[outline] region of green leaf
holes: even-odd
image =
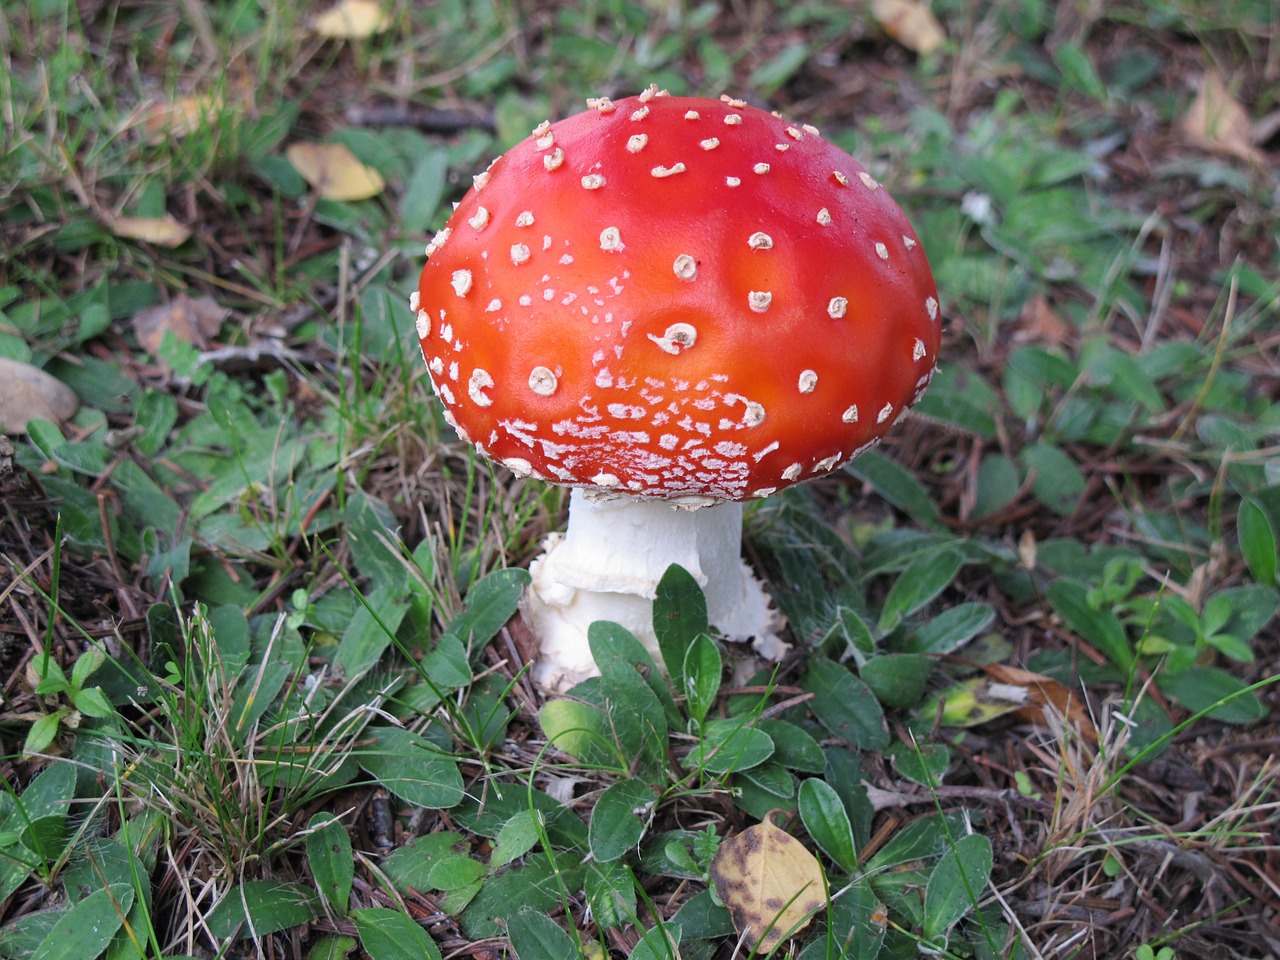
[[[563,892],[581,889],[584,871],[581,865],[553,860],[545,852],[528,856],[522,866],[509,868],[489,879],[461,915],[460,923],[464,936],[473,939],[505,935],[502,923],[506,923],[523,908],[547,912],[560,903]]]
[[[45,715],[34,721],[28,730],[23,749],[24,754],[30,755],[42,753],[53,741],[56,736],[62,718],[70,712],[68,708],[63,708]]]
[[[131,884],[115,884],[86,896],[63,914],[31,956],[31,960],[90,960],[103,952],[121,926],[134,901],[134,890]]]
[[[460,833],[445,831],[420,836],[393,851],[381,864],[381,868],[397,890],[403,891],[409,888],[420,890],[430,889],[429,877],[435,866],[444,859],[455,855],[466,840]]]
[[[1208,708],[1209,716],[1227,723],[1245,724],[1255,722],[1266,716],[1267,710],[1254,692],[1246,690],[1247,684],[1232,675],[1214,667],[1197,667],[1191,670],[1174,674],[1158,674],[1155,679],[1159,689],[1187,709],[1197,713]]]
[[[422,737],[403,729],[391,727],[377,727],[370,730],[375,744],[357,752],[361,765],[387,789],[411,804],[430,809],[443,809],[456,805],[464,796],[463,784],[455,761]]]
[[[609,863],[589,865],[583,891],[593,918],[599,927],[607,929],[620,929],[632,923],[637,915],[637,881],[626,861],[620,859]]]
[[[966,602],[946,609],[919,627],[907,637],[904,647],[904,652],[940,654],[953,653],[980,632],[988,627],[996,615],[993,608],[984,603]]]
[[[354,873],[354,861],[348,829],[330,813],[316,813],[308,824],[309,832],[306,841],[307,861],[320,894],[333,911],[340,915],[346,914]]]
[[[321,914],[320,901],[313,891],[303,885],[264,880],[244,882],[232,888],[208,914],[207,925],[210,933],[220,939],[259,937],[313,921]]]
[[[945,935],[966,913],[976,908],[984,893],[993,867],[993,855],[991,842],[985,835],[975,833],[960,837],[943,856],[929,877],[925,893],[923,929],[926,940],[932,941]]]
[[[888,754],[895,768],[904,777],[927,787],[938,787],[950,764],[951,756],[947,745],[936,743],[916,743],[898,742],[891,747]]]
[[[546,914],[534,909],[521,909],[509,918],[507,925],[507,934],[519,960],[566,960],[579,955],[580,951],[570,936]]]
[[[649,654],[635,637],[621,625],[598,620],[588,628],[588,643],[600,674],[597,687],[599,701],[605,708],[614,740],[630,764],[639,760],[643,766],[656,769],[662,765],[668,748],[667,714],[675,712],[675,705]]]
[[[449,159],[446,150],[438,149],[429,152],[419,158],[406,184],[399,205],[401,228],[405,233],[420,234],[427,232],[445,191]]]
[[[1246,497],[1239,505],[1237,516],[1237,534],[1242,555],[1255,582],[1266,587],[1280,586],[1280,582],[1277,578],[1277,538],[1268,513],[1254,500]]]
[[[857,855],[853,832],[846,808],[834,788],[821,779],[809,777],[800,784],[798,802],[801,818],[809,834],[826,855],[846,873],[854,873],[857,868]]]
[[[905,709],[915,706],[923,695],[929,676],[931,664],[928,657],[918,654],[886,654],[868,659],[859,670],[859,674],[878,700],[887,707]]]
[[[1088,602],[1088,590],[1074,581],[1059,579],[1050,584],[1045,593],[1050,603],[1069,628],[1118,666],[1127,669],[1132,662],[1133,654],[1124,626],[1111,610],[1093,608]]]
[[[1017,467],[1009,457],[999,453],[993,453],[982,457],[976,478],[975,501],[972,516],[979,520],[990,516],[1011,502],[1020,488],[1020,473]]]
[[[834,735],[861,749],[881,749],[889,743],[881,707],[866,685],[841,665],[825,659],[814,659],[801,682],[802,689],[814,695],[807,705],[821,724]]]
[[[1059,448],[1046,443],[1036,443],[1024,449],[1020,455],[1024,465],[1029,472],[1034,471],[1031,487],[1033,495],[1045,506],[1062,516],[1070,516],[1075,512],[1086,487],[1085,480],[1076,462]]]
[[[757,722],[756,727],[769,735],[776,748],[771,758],[788,769],[809,773],[822,774],[826,767],[826,758],[818,741],[801,727],[787,721],[776,718],[766,718]]]
[[[846,464],[844,469],[875,487],[877,493],[890,503],[902,510],[923,526],[935,530],[943,529],[940,511],[927,490],[914,475],[879,451],[870,450]]]
[[[361,945],[371,960],[442,960],[439,948],[426,932],[412,919],[400,911],[387,908],[365,908],[352,912]]]
[[[613,784],[601,794],[592,813],[589,828],[589,848],[596,861],[607,862],[620,858],[638,846],[652,818],[652,812],[659,795],[646,783],[637,779],[627,779]]]
[[[706,634],[699,634],[694,639],[685,655],[683,672],[685,693],[690,717],[700,725],[713,705],[720,687],[723,664],[720,652],[714,640]]]
[[[882,635],[891,631],[906,617],[920,609],[934,599],[953,581],[963,564],[963,555],[955,548],[947,547],[927,552],[914,558],[902,572],[892,586],[882,608],[877,630]]]
[[[547,701],[539,712],[539,721],[544,735],[550,744],[582,763],[614,770],[626,770],[629,766],[628,759],[621,756],[614,743],[613,734],[605,712],[591,703],[562,699]]]
[[[72,669],[71,684],[75,687],[83,687],[88,678],[104,664],[107,658],[105,650],[101,646],[94,644],[78,657]]]
[[[682,936],[682,929],[672,921],[666,921],[644,931],[640,940],[628,955],[628,960],[669,960],[680,955],[678,946]]]
[[[526,808],[518,811],[505,822],[496,837],[491,857],[491,866],[495,868],[505,865],[523,856],[537,845],[540,839],[538,829],[543,819],[538,811]]]
[[[749,725],[745,719],[712,720],[704,726],[700,740],[688,758],[688,763],[695,768],[709,773],[718,774],[747,770],[764,762],[772,755],[774,748],[772,740],[761,730]]]
[[[653,609],[653,626],[665,667],[677,689],[683,689],[683,672],[686,652],[698,635],[707,633],[709,629],[706,601],[700,586],[690,573],[674,563],[664,573],[657,586]]]
[[[464,609],[450,623],[444,635],[457,637],[469,649],[473,650],[490,642],[515,613],[524,589],[530,583],[527,570],[516,568],[504,568],[490,573],[473,585],[467,593]]]
[[[99,686],[86,689],[81,689],[73,692],[71,698],[75,708],[85,715],[96,718],[103,719],[115,716],[116,711]]]

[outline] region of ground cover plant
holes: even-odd
[[[1279,213],[1280,25],[1270,2],[957,2],[514,3],[169,4],[0,2],[4,146],[0,169],[0,777],[0,957],[520,957],[1258,957],[1279,954],[1277,537],[1280,533]],[[779,664],[750,663],[713,633],[697,583],[673,567],[654,602],[661,665],[615,624],[591,629],[601,676],[548,700],[526,675],[533,643],[516,612],[529,560],[563,519],[563,493],[491,468],[449,429],[425,379],[408,304],[430,235],[490,158],[595,95],[626,96],[653,83],[677,93],[739,96],[816,127],[864,162],[907,210],[931,259],[946,316],[941,369],[913,417],[848,467],[749,508],[746,546],[787,620],[792,653]]]

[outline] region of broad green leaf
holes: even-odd
[[[671,960],[679,955],[679,945],[682,935],[682,929],[672,921],[667,921],[643,931],[639,941],[628,955],[628,960]]]
[[[951,547],[922,554],[913,559],[902,572],[892,586],[882,608],[877,630],[882,635],[891,631],[906,617],[920,609],[939,595],[954,579],[964,562],[961,552]]]
[[[710,890],[703,890],[686,901],[672,918],[672,922],[680,925],[683,940],[701,940],[716,939],[729,936],[734,933],[733,921],[728,909],[714,900]]]
[[[857,855],[852,828],[846,808],[834,788],[821,779],[809,777],[800,784],[798,802],[801,818],[810,836],[835,864],[847,873],[853,874],[857,868]]]
[[[1255,582],[1266,587],[1280,586],[1277,576],[1277,537],[1270,518],[1266,511],[1253,499],[1245,498],[1239,505],[1237,516],[1237,534],[1242,555]]]
[[[518,811],[505,822],[496,837],[490,861],[493,868],[506,865],[523,856],[537,845],[540,839],[538,829],[542,819],[541,814],[536,810],[525,808]]]
[[[485,876],[487,870],[483,863],[463,853],[455,853],[444,857],[434,864],[428,876],[429,888],[444,891],[454,891],[469,887]]]
[[[849,462],[844,469],[866,482],[872,484],[880,496],[909,515],[923,526],[936,530],[943,528],[940,511],[927,490],[914,475],[879,451],[871,450]]]
[[[1133,654],[1124,626],[1110,609],[1096,609],[1089,604],[1085,587],[1072,581],[1059,579],[1049,585],[1046,594],[1055,611],[1061,616],[1069,628],[1118,666],[1127,669],[1132,662]]]
[[[24,754],[29,755],[39,754],[46,750],[56,737],[61,719],[69,713],[68,708],[63,708],[42,716],[32,723],[28,730],[24,743],[23,750]]]
[[[450,623],[444,635],[457,637],[469,649],[473,650],[489,642],[515,614],[523,591],[530,581],[528,571],[518,568],[505,568],[491,572],[468,589],[463,610]]]
[[[640,759],[642,766],[656,770],[662,766],[668,746],[667,715],[675,712],[675,705],[649,654],[630,632],[615,623],[597,621],[588,628],[588,640],[593,657],[600,672],[597,689],[599,701],[605,708],[615,741],[631,764]]]
[[[921,654],[886,654],[868,659],[859,670],[859,674],[878,700],[887,707],[905,709],[915,706],[923,695],[930,671],[930,660]]]
[[[441,636],[435,647],[421,660],[421,670],[429,679],[432,685],[441,690],[457,689],[471,683],[472,673],[469,663],[467,653],[462,643],[456,636],[447,633]]]
[[[462,834],[454,832],[437,832],[415,838],[407,844],[396,849],[382,861],[381,868],[397,890],[415,889],[420,890],[431,889],[429,879],[432,870],[441,860],[455,855],[466,839]]]
[[[1206,605],[1222,603],[1231,614],[1221,627],[1221,631],[1237,637],[1244,641],[1251,641],[1274,617],[1280,604],[1280,598],[1275,589],[1258,585],[1248,585],[1228,589],[1214,595]]]
[[[571,700],[548,700],[539,711],[539,720],[544,736],[553,747],[583,763],[612,769],[625,770],[629,768],[629,759],[621,755],[615,745],[608,718],[602,709],[592,704]]]
[[[1074,513],[1085,490],[1085,480],[1076,462],[1059,448],[1047,443],[1037,443],[1025,448],[1021,454],[1023,465],[1029,473],[1034,471],[1031,487],[1033,495],[1048,508],[1063,516],[1069,516]]]
[[[423,928],[401,911],[387,908],[365,908],[352,912],[361,945],[371,960],[441,960],[440,950]]]
[[[825,772],[826,758],[817,740],[802,728],[790,722],[776,718],[766,718],[757,722],[756,727],[770,736],[775,748],[772,759],[787,768],[801,772],[819,774]]]
[[[995,611],[985,603],[967,602],[950,607],[917,628],[908,636],[903,646],[904,652],[940,654],[953,653],[994,621]]]
[[[844,888],[828,907],[828,925],[839,948],[834,956],[828,957],[828,940],[824,937],[815,937],[800,955],[799,960],[874,960],[880,953],[887,927],[885,920],[886,909],[867,878],[863,876]]]
[[[523,908],[546,912],[560,904],[562,895],[581,888],[585,870],[578,862],[570,863],[568,855],[556,861],[543,852],[527,856],[522,865],[510,867],[490,878],[460,916],[460,923],[464,937],[475,939],[505,935],[505,923]]]
[[[1224,722],[1243,724],[1252,723],[1266,716],[1267,710],[1255,693],[1248,691],[1244,682],[1220,669],[1211,667],[1199,667],[1181,673],[1157,674],[1156,683],[1161,691],[1187,709],[1194,712],[1210,709],[1208,716]]]
[[[638,846],[652,818],[653,808],[659,796],[646,782],[636,779],[627,779],[613,784],[600,795],[592,812],[589,829],[589,848],[595,860],[602,862],[616,860]]]
[[[507,934],[519,960],[565,960],[578,956],[580,951],[569,934],[546,914],[535,909],[520,909],[508,918]]]
[[[399,207],[401,231],[410,234],[423,234],[427,232],[444,193],[449,163],[448,153],[443,148],[428,152],[419,158],[404,188]]]
[[[926,939],[931,941],[946,934],[965,914],[975,909],[983,898],[993,865],[992,842],[984,835],[974,833],[959,837],[944,854],[930,875],[925,894],[923,931]]]
[[[690,716],[697,724],[701,724],[714,703],[720,686],[723,664],[720,652],[714,640],[706,634],[698,634],[686,652],[683,671],[684,687]]]
[[[606,863],[589,865],[584,887],[584,892],[593,918],[600,927],[608,929],[620,929],[633,923],[637,915],[637,879],[625,860],[621,859]]]
[[[814,659],[801,682],[802,689],[814,695],[807,705],[820,723],[834,735],[861,749],[879,749],[889,744],[881,707],[865,684],[841,665],[825,659]]]
[[[319,892],[331,909],[339,915],[346,913],[354,875],[354,859],[349,835],[345,826],[330,813],[317,813],[311,819],[308,826],[310,831],[306,839],[307,861]]]
[[[219,903],[207,915],[207,925],[210,932],[220,939],[259,937],[313,921],[321,914],[320,900],[311,889],[300,884],[263,880],[255,880],[232,887]]]
[[[698,635],[707,633],[709,629],[705,596],[697,582],[689,572],[674,563],[664,573],[657,586],[653,609],[653,626],[665,667],[675,686],[683,690],[683,671],[686,651]]]
[[[318,940],[307,951],[306,960],[345,960],[359,944],[356,937],[333,935],[325,935]],[[165,960],[180,960],[180,958],[168,957]]]
[[[893,744],[888,754],[896,770],[906,778],[927,787],[934,787],[940,784],[950,764],[951,754],[946,745],[939,743],[918,743],[901,742]]]
[[[133,903],[135,893],[131,884],[114,884],[86,896],[64,913],[31,956],[31,960],[84,960],[95,957],[103,952],[121,926]]]
[[[972,516],[976,519],[982,519],[990,516],[1011,502],[1020,488],[1021,478],[1018,468],[1011,459],[1001,453],[992,453],[983,457],[980,463],[976,479],[975,502]]]
[[[772,740],[763,731],[749,725],[745,719],[713,720],[704,725],[699,742],[688,757],[687,763],[696,769],[715,774],[722,774],[749,769],[764,762],[772,755],[774,748]]]
[[[392,727],[376,727],[369,730],[374,743],[358,751],[358,758],[362,766],[386,788],[402,799],[414,805],[431,809],[441,809],[455,806],[464,796],[463,783],[455,761],[425,739],[404,729]]]
[[[377,586],[366,595],[355,611],[342,634],[342,638],[334,655],[334,664],[349,677],[359,676],[374,668],[389,647],[396,632],[410,607],[400,585]]]

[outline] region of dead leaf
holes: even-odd
[[[177,248],[191,236],[191,230],[182,224],[169,214],[159,218],[129,217],[116,217],[107,224],[116,236],[138,240],[168,248]]]
[[[722,842],[710,866],[710,874],[718,896],[730,911],[735,927],[748,945],[763,954],[807,926],[812,916],[826,905],[821,869],[815,857],[797,840],[777,827],[767,819]]]
[[[1220,73],[1210,69],[1202,77],[1197,94],[1190,107],[1179,123],[1180,130],[1192,141],[1203,148],[1218,153],[1233,156],[1251,163],[1261,164],[1266,157],[1252,143],[1252,124],[1244,107],[1231,95]]]
[[[342,0],[316,16],[312,22],[312,29],[318,35],[332,39],[362,39],[386,30],[391,24],[391,20],[376,0]]]
[[[345,145],[338,144],[298,143],[288,147],[286,153],[290,162],[304,179],[315,188],[322,198],[341,201],[366,199],[380,194],[385,186],[383,178],[377,171],[358,160]]]
[[[927,55],[942,46],[946,40],[946,33],[925,0],[872,0],[872,14],[884,30],[899,43],[918,54]]]
[[[209,338],[215,335],[231,311],[208,297],[191,298],[179,293],[170,303],[147,308],[134,315],[132,325],[139,345],[150,354],[156,355],[166,333],[172,333],[180,341],[193,344],[202,349],[207,347]]]
[[[140,121],[149,143],[159,143],[171,139],[179,139],[211,125],[224,108],[223,98],[210,94],[192,94],[181,96],[175,100],[153,103],[142,111]]]
[[[33,419],[44,419],[57,423],[65,421],[74,415],[79,406],[79,398],[72,389],[51,375],[27,363],[0,357],[0,426],[6,434],[19,435],[26,432],[28,422]]]
[[[1061,346],[1067,343],[1073,331],[1072,326],[1061,318],[1043,294],[1036,294],[1029,298],[1024,305],[1019,317],[1018,329],[1014,334],[1014,339],[1050,346]]]
[[[1095,729],[1090,718],[1081,692],[1069,689],[1053,678],[1014,667],[998,664],[990,664],[983,667],[987,675],[997,682],[1015,689],[1025,690],[1025,704],[1014,712],[1014,716],[1023,722],[1043,726],[1048,725],[1050,714],[1063,717],[1076,726],[1085,740],[1093,740]]]

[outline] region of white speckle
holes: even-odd
[[[408,301],[410,310],[415,312],[419,310],[420,306],[420,294],[418,290],[414,290],[410,292]]]
[[[847,297],[833,297],[829,302],[827,310],[830,317],[837,319],[843,318],[846,314],[848,303]]]
[[[653,177],[658,178],[664,178],[685,172],[686,168],[684,163],[678,162],[669,167],[659,166],[652,168],[650,172]]]
[[[447,405],[452,406],[456,404],[456,399],[451,389],[445,383],[436,383],[436,389],[442,399]]]
[[[485,396],[482,391],[494,386],[494,380],[488,372],[480,368],[475,368],[470,376],[468,384],[468,395],[478,406],[485,407],[491,405],[492,401],[489,397]]]
[[[724,457],[733,458],[738,458],[745,455],[748,448],[742,444],[729,441],[720,441],[714,445],[714,451]]]
[[[750,497],[759,499],[768,497],[777,491],[777,487],[765,487],[752,492]]]
[[[793,126],[787,126],[786,131],[787,135],[793,138],[794,140],[799,141],[803,140],[804,134],[799,130]]]
[[[738,98],[732,98],[726,94],[722,94],[720,100],[729,106],[736,109],[746,108],[747,104],[746,101]]]
[[[648,106],[642,106],[631,114],[630,119],[633,121],[639,121],[644,119],[648,116],[650,111]]]
[[[478,191],[482,191],[488,184],[490,180],[490,173],[486,170],[473,176],[473,182],[474,188]]]
[[[661,338],[649,333],[648,337],[663,351],[673,355],[677,355],[695,344],[697,339],[697,330],[690,323],[678,322],[668,326]]]
[[[753,172],[763,175],[769,172],[770,166],[768,163],[760,162],[753,165]]]
[[[425,255],[429,258],[443,246],[451,234],[451,228],[445,227],[436,233],[425,249]]]
[[[743,423],[748,427],[755,427],[764,422],[766,413],[764,407],[760,403],[752,401],[747,401],[743,419]]]
[[[831,224],[832,218],[828,208],[825,207],[820,209],[816,217],[816,222],[820,225],[826,226]]]
[[[777,143],[774,148],[779,152],[785,152],[790,149],[790,145],[786,143]]]
[[[742,122],[742,116],[735,114],[731,114],[724,117],[724,123],[731,126],[740,125]]]
[[[545,120],[532,130],[531,135],[535,137],[539,137],[543,136],[550,131],[551,125],[550,120]]]
[[[652,99],[659,94],[659,89],[656,84],[651,84],[637,96],[641,103],[647,103]]]
[[[549,172],[553,171],[560,167],[564,161],[564,153],[562,149],[557,147],[553,152],[544,156],[543,159],[544,168]]]
[[[606,181],[604,176],[600,174],[589,174],[581,178],[581,183],[584,188],[588,190],[595,190],[599,189],[605,185]]]
[[[799,391],[805,394],[812,393],[816,387],[818,379],[817,373],[811,369],[806,369],[799,374],[798,387]]]
[[[554,299],[555,295],[554,289],[548,288],[543,291],[543,297],[544,301],[550,302]]]
[[[570,254],[566,253],[561,256],[558,262],[562,265],[570,265],[574,262],[574,258]]]
[[[847,408],[842,415],[842,421],[846,423],[854,423],[858,422],[858,409],[856,404]]]
[[[848,186],[849,182],[848,178],[842,171],[834,171],[833,175],[836,181],[842,186]]]
[[[877,415],[877,423],[883,423],[893,414],[893,405],[891,402],[887,402],[880,410]]]
[[[819,129],[812,125],[808,124],[803,124],[802,129],[804,132],[814,136],[820,136],[820,132]]]
[[[467,221],[474,229],[479,230],[486,226],[490,218],[489,212],[485,207],[481,206],[477,208],[476,213]]]
[[[555,135],[549,132],[538,138],[535,143],[536,147],[540,150],[547,150],[551,148],[555,145]]]
[[[930,320],[936,320],[938,313],[938,303],[936,299],[931,296],[926,301],[926,309]]]
[[[793,463],[783,470],[781,475],[782,479],[791,482],[797,480],[801,475],[803,468],[802,464],[798,463]]]
[[[502,308],[502,303],[500,299],[495,298],[490,301],[486,307],[486,312],[491,313],[500,311]]]
[[[763,232],[756,231],[748,239],[748,245],[753,249],[771,249],[773,246],[773,240],[771,236]]]
[[[674,450],[680,440],[675,434],[663,434],[659,439],[659,446],[666,450]]]
[[[450,363],[448,371],[449,379],[456,382],[459,378],[459,363],[455,360]]]
[[[709,151],[718,147],[720,143],[719,138],[708,138],[699,142],[699,146],[703,149]]]
[[[470,291],[473,281],[473,277],[471,271],[466,269],[460,269],[452,272],[451,282],[456,294],[461,297],[466,295]]]
[[[646,145],[649,137],[645,134],[636,134],[629,137],[626,147],[627,151],[633,154],[640,152]]]
[[[879,185],[877,181],[866,171],[860,171],[858,176],[863,185],[872,190],[878,189]]]
[[[741,182],[740,178],[729,176],[731,177],[726,177],[726,185],[731,188],[739,186]]]
[[[604,229],[600,235],[600,248],[605,251],[610,252],[619,252],[624,248],[619,229],[611,226]]]
[[[451,343],[453,339],[453,332],[451,324],[446,323],[442,325],[440,332],[440,338],[446,343]]]
[[[523,294],[518,299],[518,303],[520,306],[527,307],[531,306],[532,302],[532,298],[527,294]]]
[[[830,472],[841,460],[841,455],[838,451],[837,453],[818,461],[813,468],[814,472]]]
[[[591,482],[601,487],[610,488],[616,486],[620,481],[616,475],[602,472],[591,478]]]
[[[516,217],[515,224],[518,227],[529,227],[536,221],[532,212],[527,210],[522,212]]]
[[[759,313],[763,313],[768,310],[772,300],[772,293],[767,291],[750,291],[748,295],[748,304],[750,309],[754,312]]]
[[[775,440],[763,448],[752,455],[753,460],[758,463],[766,456],[780,447],[780,442]]]
[[[424,340],[429,337],[431,329],[431,319],[426,310],[418,310],[416,313],[416,331],[419,339]]]
[[[919,361],[926,355],[927,349],[923,341],[918,338],[914,340],[912,354],[913,361]]]
[[[692,255],[686,254],[680,254],[675,260],[673,266],[673,271],[678,278],[683,280],[690,281],[696,277],[697,271],[697,264],[696,260]]]
[[[444,367],[442,358],[438,356],[432,358],[429,364],[429,368],[433,374],[438,377],[443,375]]]
[[[532,392],[540,396],[548,397],[554,394],[558,387],[558,379],[554,372],[545,366],[535,366],[530,373],[528,383]]]
[[[875,249],[878,257],[883,260],[887,260],[889,257],[888,247],[882,242],[875,242]]]
[[[905,247],[908,251],[914,249],[917,245],[917,241],[908,236],[904,235],[902,239]]]
[[[518,265],[525,263],[530,259],[531,253],[530,249],[526,244],[519,243],[511,246],[510,251],[510,256],[513,264]]]
[[[630,405],[619,403],[607,404],[606,409],[610,415],[619,419],[641,419],[645,417],[647,412],[646,408],[638,405]]]
[[[612,112],[616,109],[616,105],[607,97],[600,97],[598,98],[589,98],[586,102],[588,108],[593,109],[602,114],[607,114]]]
[[[510,470],[518,477],[522,478],[527,477],[532,473],[532,464],[527,460],[522,458],[511,457],[502,460],[502,464]]]
[[[700,114],[695,110],[688,110],[684,115],[685,120],[696,120],[700,119]]]

